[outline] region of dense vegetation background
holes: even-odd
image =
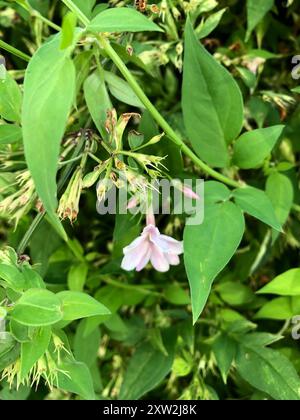
[[[110,7],[137,7],[149,21],[153,21],[165,32],[127,32],[104,30],[114,49],[169,125],[206,163],[233,182],[232,186],[219,182],[166,137],[145,150],[151,156],[168,156],[164,163],[172,177],[206,179],[206,214],[216,214],[211,223],[220,225],[215,240],[206,224],[198,231],[185,233],[185,245],[192,247],[192,261],[210,258],[215,280],[206,305],[206,289],[193,298],[194,326],[189,285],[193,288],[200,277],[197,272],[187,277],[183,262],[166,273],[159,273],[149,266],[140,273],[123,271],[120,267],[124,247],[140,234],[145,222],[141,218],[113,215],[100,216],[96,211],[96,181],[86,177],[98,164],[90,155],[102,160],[103,153],[98,146],[99,138],[105,136],[105,101],[111,101],[119,117],[124,113],[142,113],[141,121],[134,116],[123,137],[133,129],[143,134],[144,138],[131,134],[128,142],[145,142],[165,131],[144,107],[107,52],[87,35],[79,39],[71,52],[76,71],[76,94],[61,143],[57,195],[71,201],[71,210],[61,199],[58,213],[69,238],[66,242],[52,213],[43,219],[43,206],[51,210],[51,204],[38,201],[26,162],[36,183],[51,177],[42,173],[52,152],[44,156],[34,141],[28,145],[28,121],[31,117],[47,148],[64,112],[61,103],[68,100],[69,74],[56,85],[50,79],[57,66],[57,54],[51,50],[40,56],[39,75],[33,65],[35,93],[42,101],[31,103],[25,89],[27,108],[20,117],[25,69],[30,58],[63,23],[63,41],[67,49],[74,41],[75,15],[70,15],[64,2],[54,0],[0,1],[0,46],[2,57],[0,92],[0,194],[1,204],[0,235],[1,241],[0,264],[0,399],[140,399],[281,399],[300,399],[300,353],[294,316],[300,315],[300,274],[299,263],[300,231],[299,158],[300,146],[299,72],[300,52],[300,0],[219,0],[167,0],[148,5],[144,2],[79,0],[73,1],[89,20]],[[208,73],[198,80],[193,71],[206,66],[201,55],[192,57],[191,50],[196,51],[191,26],[186,26],[188,14],[196,35],[216,61],[223,65],[237,82],[244,99],[243,132],[283,125],[276,138],[253,136],[243,148],[229,146],[230,164],[220,148],[212,153],[205,150],[210,121],[203,119],[200,127],[192,120],[193,104],[186,104],[206,83],[212,91],[218,89]],[[237,245],[230,254],[231,232],[241,228],[234,216],[228,227],[225,215],[221,217],[209,206],[233,198],[245,210],[246,230],[237,252],[227,264]],[[156,218],[160,231],[182,241],[185,217],[172,215]],[[265,191],[269,201],[255,195],[243,197],[231,192],[240,182]],[[78,147],[88,147],[91,152],[84,163],[84,173],[78,173]],[[62,319],[55,311],[57,295],[70,311]],[[25,293],[46,288],[54,293],[41,295],[36,309],[36,297]],[[236,105],[235,99],[224,95],[224,113]],[[45,110],[43,99],[52,88],[52,105]],[[200,99],[198,108],[201,116],[212,113]],[[193,123],[203,144],[195,145]],[[85,188],[78,191],[77,177],[85,179]],[[184,52],[188,48],[190,61],[184,70]],[[105,80],[97,78],[97,71],[102,72]],[[189,256],[184,257],[190,274]],[[86,302],[86,294],[96,299]],[[49,76],[48,85],[41,82]]]

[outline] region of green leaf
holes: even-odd
[[[58,380],[58,387],[68,392],[76,394],[80,396],[86,400],[95,400],[95,395],[93,385],[93,381],[89,369],[84,363],[74,362],[64,362],[59,365]]]
[[[62,314],[61,303],[58,297],[50,291],[38,289],[31,289],[23,294],[21,298],[17,302],[10,314],[11,318],[23,325],[35,327],[53,325],[62,319]]]
[[[232,306],[236,306],[248,304],[254,300],[255,296],[254,292],[248,287],[240,283],[236,282],[228,282],[230,281],[219,284],[215,289],[220,295],[223,301],[227,303]]]
[[[300,296],[300,269],[297,268],[289,270],[278,276],[273,280],[257,292],[259,294],[272,294],[284,296]]]
[[[270,174],[267,180],[266,187],[266,193],[270,200],[275,210],[276,217],[282,226],[285,224],[291,211],[294,199],[294,190],[293,185],[290,179],[286,176],[277,172]],[[273,232],[273,239],[275,240],[277,237],[277,232]]]
[[[212,346],[213,351],[217,362],[218,367],[221,373],[223,381],[226,385],[228,374],[236,354],[237,348],[236,342],[232,339],[226,334],[222,332],[217,338],[214,342]]]
[[[103,138],[107,139],[107,133],[105,129],[105,123],[107,119],[107,112],[113,108],[112,104],[109,97],[104,80],[102,80],[100,75],[98,71],[96,71],[87,78],[84,84],[84,92],[85,98],[89,111],[96,126]]]
[[[86,281],[89,267],[86,263],[80,263],[80,264],[72,266],[68,274],[68,286],[71,291],[78,292],[82,292]]]
[[[198,226],[187,225],[184,234],[184,259],[191,290],[193,316],[194,324],[202,312],[207,301],[213,281],[228,263],[236,251],[242,239],[245,228],[244,218],[242,212],[236,205],[231,202],[224,203],[208,207],[203,224]]]
[[[67,238],[56,215],[57,201],[57,194],[56,177],[61,141],[64,134],[68,116],[74,98],[75,88],[75,71],[74,64],[69,56],[70,50],[59,50],[60,38],[54,37],[40,48],[33,57],[26,71],[24,86],[24,99],[22,116],[24,145],[26,160],[40,198],[53,223],[65,239]]]
[[[174,305],[188,305],[190,302],[190,298],[188,294],[179,284],[175,283],[175,284],[170,285],[165,289],[164,296],[166,300]]]
[[[63,50],[69,47],[73,44],[77,19],[76,15],[72,12],[68,12],[64,17],[62,27],[62,29],[60,47]]]
[[[208,181],[204,183],[204,201],[206,206],[213,204],[219,203],[225,201],[229,201],[231,197],[231,191],[223,184],[219,182],[213,181]]]
[[[113,96],[120,101],[132,106],[140,108],[145,108],[128,83],[124,80],[112,73],[105,71],[105,80],[107,83],[110,91]]]
[[[37,329],[31,341],[29,342],[22,343],[21,348],[21,356],[20,379],[21,381],[25,379],[34,365],[44,354],[48,348],[50,341],[52,332],[50,327],[43,328]]]
[[[88,30],[96,32],[133,32],[154,31],[163,32],[163,30],[149,19],[145,16],[134,9],[130,8],[121,7],[119,8],[112,8],[101,12],[92,20],[88,26]]]
[[[251,169],[262,165],[264,161],[270,154],[282,133],[284,126],[282,125],[278,125],[272,127],[259,129],[248,132],[239,137],[234,146],[234,151],[233,162],[242,169]]]
[[[97,359],[98,352],[100,345],[100,332],[99,328],[95,328],[93,331],[88,334],[85,333],[87,324],[87,319],[82,320],[77,328],[76,333],[74,339],[74,355],[76,360],[85,363],[90,369]]]
[[[224,8],[211,15],[206,19],[204,23],[203,23],[197,28],[195,32],[199,39],[205,38],[206,37],[217,28],[223,16],[227,9],[228,8]]]
[[[92,10],[95,5],[96,1],[97,0],[73,0],[73,1],[80,10],[90,19],[92,16]]]
[[[255,316],[255,319],[268,319],[281,320],[286,321],[284,320],[290,319],[294,316],[298,314],[298,309],[295,303],[291,297],[280,297],[267,302],[258,312]]]
[[[244,187],[246,188],[241,188],[234,191],[233,194],[236,204],[244,211],[252,216],[256,218],[280,232],[282,232],[282,228],[281,225],[277,219],[274,208],[269,198],[264,191],[251,187]]]
[[[300,381],[297,372],[289,360],[277,351],[241,342],[237,353],[236,362],[237,369],[242,378],[256,388],[268,394],[276,400],[300,400]]]
[[[255,28],[263,19],[267,13],[271,10],[274,5],[274,0],[247,0],[247,11],[248,27],[246,37],[246,42],[248,41],[250,37],[252,32]]]
[[[20,122],[21,118],[22,95],[20,88],[17,83],[7,71],[5,79],[0,79],[0,116],[4,119],[8,121],[15,122]]]
[[[242,128],[243,120],[243,102],[241,93],[237,84],[229,72],[215,60],[198,41],[189,20],[186,25],[185,34],[185,47],[183,93],[182,104],[185,123],[187,133],[194,149],[199,156],[212,166],[223,167],[229,163],[229,157],[227,145],[235,139],[239,134]]]
[[[168,330],[163,337],[164,345],[167,351],[168,355],[164,355],[160,350],[157,350],[147,343],[142,344],[135,352],[130,361],[125,374],[118,399],[123,400],[137,400],[160,384],[171,370],[173,363],[176,338],[176,335],[173,330]]]
[[[25,286],[25,280],[22,274],[18,269],[17,267],[10,265],[4,264],[0,264],[0,281],[3,280],[8,284],[3,286],[12,288],[14,291],[18,292],[23,290]]]
[[[82,293],[68,291],[64,291],[57,294],[57,298],[59,298],[62,304],[63,318],[64,321],[70,321],[83,318],[100,315],[109,315],[110,311],[106,307],[90,296],[86,294]]]
[[[20,343],[24,343],[25,342],[30,341],[30,333],[32,332],[30,327],[25,326],[19,323],[12,319],[10,322],[10,329],[11,333],[16,340]]]
[[[6,144],[10,144],[18,142],[22,140],[22,130],[19,126],[13,125],[0,125],[0,145]]]

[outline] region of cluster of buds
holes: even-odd
[[[0,214],[13,220],[15,220],[15,227],[21,218],[29,212],[34,202],[37,198],[37,195],[35,191],[35,187],[29,171],[26,170],[21,172],[17,175],[15,184],[19,189],[14,193],[6,197],[0,204]],[[0,193],[4,191],[2,190]]]
[[[76,220],[79,212],[79,203],[83,187],[83,175],[81,165],[74,172],[66,190],[62,196],[59,203],[58,211],[58,215],[62,220],[69,219],[71,223]]]

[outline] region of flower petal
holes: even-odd
[[[140,241],[140,247],[135,247],[126,252],[121,265],[122,269],[126,270],[127,271],[131,271],[140,265],[140,263],[144,260],[145,256],[149,251],[150,245],[148,240],[144,238],[142,238],[144,240]]]
[[[153,266],[157,271],[162,272],[166,272],[170,269],[169,263],[165,255],[161,250],[159,247],[152,243],[151,248],[151,255],[150,259]]]
[[[155,244],[160,247],[161,250],[166,253],[170,253],[180,255],[183,253],[183,242],[178,241],[171,237],[166,235],[160,235],[159,237],[154,239]]]
[[[139,236],[141,237],[136,238],[132,243],[123,249],[123,252],[125,255],[130,252],[135,250],[135,249],[140,247],[145,239],[143,236]]]
[[[139,272],[143,270],[149,262],[150,260],[151,254],[151,250],[150,243],[147,251],[136,268],[136,271]]]
[[[179,265],[180,263],[180,259],[178,255],[169,253],[170,254],[165,254],[166,258],[168,261],[170,265],[175,266]]]

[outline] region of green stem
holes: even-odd
[[[147,97],[125,64],[104,36],[100,35],[99,34],[98,39],[102,47],[127,81],[135,93],[165,133],[180,149],[188,157],[200,168],[207,174],[216,179],[234,188],[241,187],[240,183],[229,178],[211,168],[198,157],[184,142],[177,134]],[[67,7],[76,14],[78,18],[85,26],[89,25],[90,21],[74,3],[72,0],[62,0]]]
[[[40,213],[36,216],[31,225],[25,234],[17,249],[17,253],[18,255],[22,255],[25,251],[28,244],[34,232],[41,222],[45,216],[45,214],[47,213],[44,212]]]
[[[50,27],[57,31],[60,31],[61,29],[61,28],[50,20],[45,17],[39,12],[33,8],[28,4],[15,0],[19,5],[20,6],[29,13],[30,13],[31,16],[34,17],[38,18]]]
[[[17,49],[14,47],[13,47],[2,40],[0,40],[0,48],[18,57],[27,62],[29,62],[31,58],[30,56]]]

